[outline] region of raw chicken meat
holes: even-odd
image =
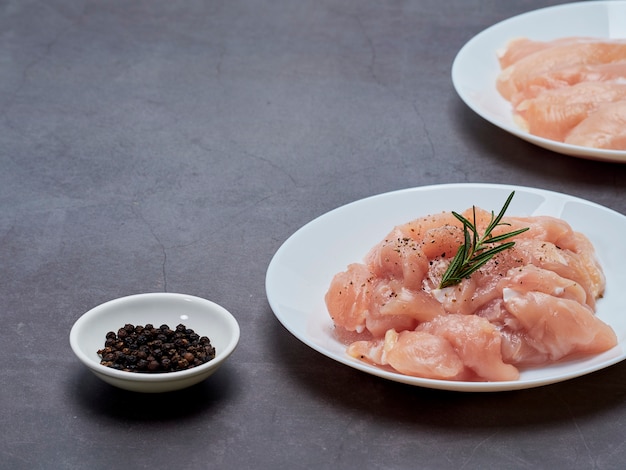
[[[531,134],[557,141],[566,141],[572,130],[593,113],[606,104],[626,100],[626,80],[624,83],[602,82],[583,82],[567,87],[551,89],[545,91],[534,98],[524,100],[516,107],[516,111],[521,119],[521,125],[528,130]],[[626,77],[626,66],[623,73]],[[587,146],[594,146],[596,145],[581,144]]]
[[[346,270],[335,275],[325,298],[329,313],[339,333],[353,332],[346,352],[351,356],[408,375],[441,380],[498,381],[516,380],[519,376],[519,368],[542,365],[568,358],[598,353],[612,348],[617,342],[614,331],[594,315],[596,301],[604,293],[605,279],[591,243],[584,235],[576,232],[563,220],[552,217],[503,217],[502,224],[493,230],[492,236],[526,227],[527,231],[514,237],[515,246],[497,254],[484,266],[457,285],[439,288],[442,276],[464,239],[463,225],[449,211],[398,225],[366,255],[363,262],[350,264]],[[479,233],[483,233],[494,214],[473,207],[462,214],[467,218],[474,218]]]
[[[626,40],[604,40],[585,38],[572,38],[568,40],[558,40],[544,45],[545,47],[523,56],[503,69],[496,82],[497,88],[505,99],[510,100],[517,94],[529,91],[536,85],[537,81],[542,82],[542,77],[554,71],[601,64],[606,64],[626,60]],[[515,47],[515,42],[509,47]]]
[[[626,136],[623,131],[624,117],[622,109],[626,100],[626,40],[570,37],[547,41],[535,41],[525,38],[514,39],[497,55],[502,70],[496,80],[496,86],[500,94],[512,104],[514,119],[522,128],[537,136],[574,145],[615,150],[626,150]]]
[[[598,107],[597,111],[589,115],[589,117],[578,124],[567,136],[564,141],[569,144],[590,147],[617,150],[621,150],[626,149],[626,100],[606,104]]]

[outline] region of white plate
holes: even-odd
[[[626,38],[626,2],[613,0],[574,3],[540,9],[507,19],[488,28],[467,42],[457,55],[452,65],[452,82],[461,99],[474,111],[486,120],[508,132],[534,144],[556,152],[576,157],[607,161],[626,162],[626,151],[596,149],[565,144],[532,135],[519,128],[514,122],[510,103],[500,96],[495,86],[496,78],[500,71],[496,53],[513,38],[522,37],[538,40],[548,40],[570,36],[582,36],[608,38]]]
[[[315,350],[339,362],[368,373],[398,382],[431,388],[464,391],[499,391],[529,388],[562,381],[590,373],[621,361],[625,358],[626,334],[626,297],[622,292],[626,283],[626,246],[622,237],[626,231],[626,217],[614,211],[584,200],[554,192],[523,187],[483,184],[452,184],[416,188],[387,193],[361,200],[336,209],[310,222],[295,233],[279,248],[268,267],[266,278],[267,297],[276,317],[293,335]],[[344,270],[349,263],[362,261],[366,253],[397,225],[428,214],[452,210],[460,212],[473,205],[497,212],[513,189],[517,192],[506,214],[519,216],[548,215],[560,217],[569,222],[574,229],[587,235],[594,244],[607,278],[606,296],[597,302],[597,315],[615,330],[619,343],[614,349],[593,357],[522,371],[520,380],[503,382],[466,382],[423,379],[386,371],[349,357],[343,344],[332,335],[333,324],[325,307],[324,296],[334,275]]]

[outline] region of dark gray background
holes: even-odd
[[[64,1],[0,0],[0,312],[3,324],[0,346],[0,467],[9,469],[210,468],[533,468],[608,469],[621,467],[626,459],[626,364],[553,386],[507,393],[473,394],[427,390],[382,380],[333,362],[299,342],[276,321],[265,297],[264,278],[268,262],[283,241],[308,221],[343,204],[378,193],[415,186],[457,182],[515,183],[573,194],[626,213],[626,165],[588,161],[548,152],[512,137],[473,114],[454,93],[449,73],[454,56],[467,40],[491,24],[524,11],[565,2],[520,0],[380,0]],[[114,389],[90,374],[72,354],[67,337],[74,321],[88,309],[118,296],[151,291],[181,292],[208,298],[225,306],[238,318],[242,332],[241,343],[227,364],[212,378],[184,392],[161,395],[138,395]]]

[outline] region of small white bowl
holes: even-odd
[[[131,391],[149,393],[158,393],[182,389],[201,382],[214,373],[234,350],[240,337],[240,328],[235,318],[227,310],[215,303],[205,299],[188,295],[171,293],[147,293],[128,296],[109,301],[90,310],[81,316],[72,327],[70,334],[70,344],[77,357],[97,376],[111,385]],[[110,331],[116,332],[126,324],[143,325],[152,323],[156,328],[166,323],[172,330],[180,323],[192,329],[199,335],[208,337],[216,352],[215,358],[201,365],[182,371],[155,373],[140,373],[116,370],[100,364],[101,357],[96,352],[104,347],[106,333]]]

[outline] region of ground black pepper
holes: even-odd
[[[167,325],[162,325],[156,329],[152,324],[138,325],[126,324],[116,332],[110,331],[105,336],[104,348],[97,351],[101,359],[101,364],[115,369],[132,372],[155,373],[170,372],[184,370],[206,363],[215,357],[215,350],[208,337],[199,335],[181,323],[173,330]]]

